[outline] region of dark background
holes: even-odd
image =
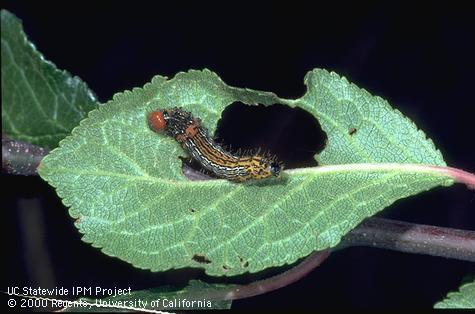
[[[270,91],[282,97],[297,98],[304,94],[303,76],[312,69],[318,67],[334,71],[374,94],[384,98],[410,118],[435,142],[449,165],[475,172],[474,128],[475,38],[474,9],[462,3],[447,7],[432,3],[421,7],[382,3],[353,5],[341,3],[331,6],[297,4],[292,6],[227,3],[204,7],[190,2],[174,7],[162,5],[143,7],[144,3],[119,6],[68,4],[64,6],[35,5],[31,2],[8,1],[2,5],[23,20],[25,31],[30,39],[48,60],[82,78],[104,103],[115,93],[142,85],[158,74],[172,77],[179,71],[208,68],[216,72],[228,85]],[[199,270],[174,271],[158,274],[136,269],[117,259],[109,257],[81,241],[70,217],[53,190],[39,178],[2,175],[2,227],[5,246],[2,291],[8,286],[94,286],[142,289],[168,284],[183,285],[190,277],[205,278]],[[367,248],[352,248],[335,253],[320,267],[301,281],[272,293],[234,302],[232,308],[279,310],[295,308],[430,308],[448,292],[458,288],[465,275],[475,274],[474,263]],[[235,103],[224,114],[217,133],[224,142],[235,147],[262,146],[272,150],[291,167],[312,165],[311,155],[323,148],[325,137],[312,117],[302,111],[278,106],[256,109]],[[460,184],[448,188],[438,188],[409,199],[400,200],[378,216],[426,224],[475,230],[474,193]],[[259,277],[240,276],[231,282],[245,282]],[[206,278],[219,283],[219,278]],[[268,276],[270,271],[257,276]]]

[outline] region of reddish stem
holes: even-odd
[[[439,169],[453,178],[456,182],[464,184],[471,189],[475,189],[475,174],[459,169],[451,167],[433,167]]]
[[[37,175],[37,168],[44,156],[48,154],[49,150],[48,149],[24,142],[12,140],[2,134],[2,172],[17,175]]]
[[[262,280],[250,283],[250,284],[242,286],[238,286],[227,292],[224,297],[224,300],[233,300],[246,298],[270,292],[289,285],[303,278],[317,267],[329,256],[330,252],[328,249],[323,251],[315,252],[305,258],[302,262],[291,269],[272,277]]]

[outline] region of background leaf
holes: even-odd
[[[271,93],[228,87],[212,72],[205,70],[178,74],[171,80],[158,76],[145,86],[116,95],[109,103],[90,113],[88,118],[45,159],[39,170],[42,177],[54,186],[73,217],[78,218],[76,225],[84,235],[83,240],[101,248],[106,254],[126,260],[137,267],[160,271],[172,268],[201,267],[210,275],[232,275],[263,270],[268,267],[291,263],[313,251],[335,246],[345,234],[365,218],[374,214],[401,198],[441,185],[452,184],[450,179],[435,172],[414,165],[394,164],[407,162],[444,165],[441,155],[415,126],[381,99],[373,97],[335,74],[322,70],[315,70],[306,76],[307,94],[296,100],[281,99]],[[203,120],[203,124],[213,131],[223,109],[234,101],[269,104],[278,103],[301,107],[313,113],[320,121],[329,138],[328,147],[319,155],[322,163],[339,165],[287,171],[281,178],[253,184],[237,184],[222,180],[191,182],[183,176],[178,156],[184,153],[175,139],[153,133],[147,125],[147,114],[153,109],[181,106]],[[348,126],[353,122],[358,131],[348,135]],[[414,141],[408,146],[399,144],[400,138]],[[372,161],[366,164],[351,164],[363,161]]]
[[[172,287],[162,287],[138,291],[134,291],[129,294],[119,295],[115,297],[110,297],[98,300],[87,298],[82,298],[77,301],[82,301],[94,304],[101,304],[101,307],[87,306],[70,307],[63,310],[66,312],[123,312],[124,308],[112,307],[106,307],[103,305],[119,305],[126,306],[130,308],[134,307],[137,312],[142,309],[155,310],[177,310],[181,309],[186,310],[209,309],[231,309],[232,300],[211,300],[208,296],[215,294],[223,289],[229,289],[230,285],[216,284],[210,284],[197,280],[191,280],[186,287],[179,289]],[[192,303],[194,301],[199,301],[200,303],[196,302]]]
[[[8,11],[1,10],[1,80],[2,88],[2,131],[11,138],[50,148],[57,147],[59,141],[68,135],[71,131],[88,112],[98,106],[96,98],[92,91],[77,77],[73,77],[65,71],[58,70],[55,65],[45,59],[28,40],[23,30],[21,21]]]
[[[475,309],[475,279],[470,283],[465,284],[460,287],[458,292],[452,292],[448,293],[446,298],[442,301],[439,302],[434,305],[434,308],[441,309],[441,308]]]

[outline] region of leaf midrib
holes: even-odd
[[[401,172],[424,173],[431,173],[447,177],[447,179],[452,179],[449,175],[443,171],[446,167],[432,165],[418,164],[384,163],[362,163],[357,164],[352,164],[332,165],[304,168],[293,169],[284,171],[284,175],[299,175],[313,174],[313,176],[330,173],[342,173],[355,171],[356,172],[378,171],[385,172],[389,172],[396,171]],[[160,184],[169,184],[175,186],[185,186],[192,185],[196,186],[217,185],[236,185],[236,187],[245,186],[242,184],[229,182],[223,179],[218,179],[194,181],[188,180],[183,175],[183,179],[167,179],[155,177],[148,175],[144,176],[140,176],[100,170],[84,170],[61,167],[50,171],[55,173],[62,174],[99,176],[106,176],[138,181],[143,181]]]

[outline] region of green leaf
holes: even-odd
[[[364,90],[333,73],[329,73],[319,69],[306,74],[305,81],[309,91],[302,98],[297,101],[298,105],[316,116],[328,137],[328,145],[317,158],[319,165],[328,165],[358,163],[418,163],[444,166],[446,165],[441,154],[430,139],[426,139],[426,135],[416,127],[414,123],[404,116],[397,110],[392,109],[388,102],[379,97],[374,97]]]
[[[210,296],[223,294],[220,290],[229,290],[230,285],[214,284],[210,284],[197,280],[191,280],[187,286],[181,289],[177,289],[169,286],[131,292],[120,295],[100,299],[80,298],[74,306],[67,307],[62,311],[69,312],[118,312],[136,310],[134,311],[153,310],[186,310],[209,309],[231,309],[232,300],[213,300]]]
[[[470,283],[465,284],[460,287],[458,292],[450,292],[444,300],[439,302],[434,305],[434,308],[440,309],[443,308],[449,308],[456,309],[454,308],[463,309],[475,309],[475,279]]]
[[[60,147],[47,156],[39,170],[41,176],[55,187],[64,204],[70,208],[71,217],[78,218],[76,225],[86,241],[109,255],[118,257],[140,268],[162,271],[172,268],[201,267],[210,275],[235,275],[290,263],[312,252],[337,245],[341,237],[361,222],[399,199],[427,190],[438,185],[450,185],[452,180],[432,168],[416,164],[445,165],[441,155],[415,126],[381,99],[372,96],[336,75],[323,70],[315,70],[306,76],[308,93],[299,100],[280,99],[274,94],[226,86],[217,75],[207,70],[193,71],[180,73],[170,80],[157,76],[143,87],[114,96],[113,100],[91,113],[71,135],[60,143]],[[318,159],[327,166],[286,171],[281,178],[252,184],[237,184],[223,180],[189,181],[182,174],[179,156],[184,154],[179,144],[172,138],[152,132],[147,125],[147,114],[154,109],[181,106],[203,120],[204,125],[213,132],[224,108],[235,101],[251,104],[269,104],[278,103],[301,107],[313,113],[320,121],[330,141]],[[358,127],[357,133],[347,134],[348,127]]]
[[[1,10],[1,80],[2,88],[2,116],[3,132],[11,138],[50,148],[57,147],[60,140],[69,135],[72,129],[86,116],[87,112],[98,107],[96,98],[92,91],[77,77],[73,77],[65,71],[58,70],[55,65],[45,59],[28,40],[25,34],[20,20],[6,10]]]

